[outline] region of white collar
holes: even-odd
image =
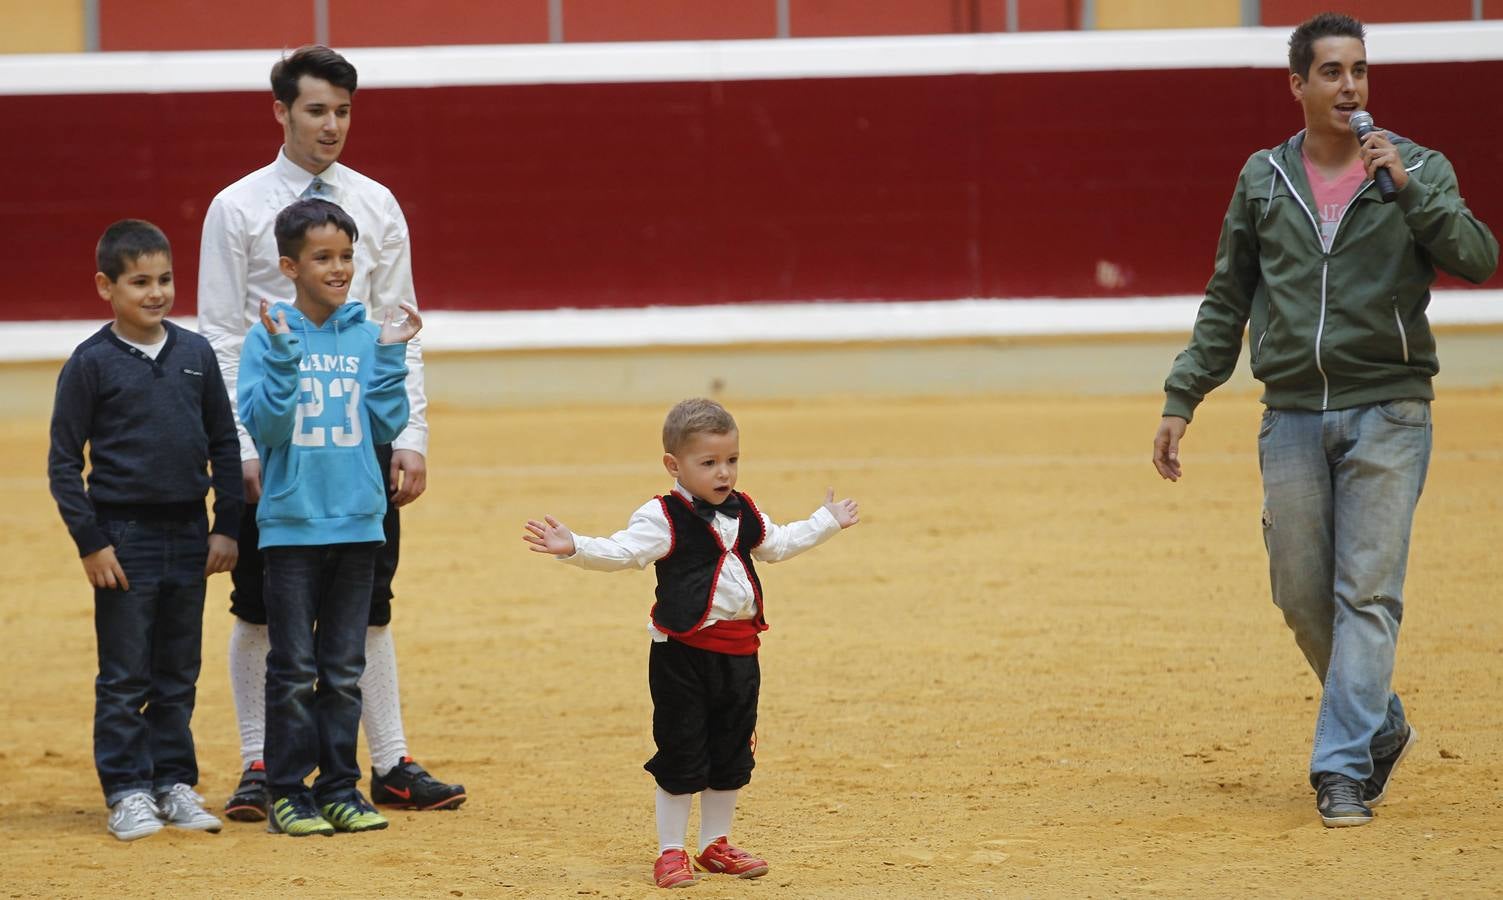
[[[274,166],[278,174],[296,196],[301,196],[316,177],[337,190],[339,183],[338,171],[341,167],[337,161],[318,174],[311,174],[305,169],[292,162],[286,155],[285,146],[279,150]]]

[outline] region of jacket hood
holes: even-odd
[[[1298,159],[1302,150],[1302,146],[1306,136],[1306,130],[1302,129],[1271,150],[1272,153],[1284,159]],[[1412,162],[1415,156],[1422,151],[1422,147],[1410,139],[1394,132],[1388,131],[1389,138],[1404,159],[1406,164]]]
[[[357,301],[348,301],[337,310],[325,322],[322,328],[329,328],[334,324],[344,331],[367,320],[364,304]],[[284,301],[280,301],[272,305],[270,313],[274,321],[277,311],[283,311],[289,326],[296,332],[304,332],[312,330],[320,330],[320,326],[315,326],[304,314],[291,304]]]

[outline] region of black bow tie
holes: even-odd
[[[694,497],[692,503],[695,513],[707,522],[713,522],[716,513],[722,513],[733,518],[739,517],[741,509],[741,502],[733,492],[727,499],[718,505],[712,504],[698,497]]]

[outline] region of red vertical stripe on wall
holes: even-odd
[[[567,42],[675,40],[746,39],[777,37],[776,0],[654,0],[648,2],[620,2],[616,0],[563,0],[563,34]]]
[[[549,39],[548,0],[490,0],[482,4],[468,0],[329,0],[330,42],[336,46],[389,46],[515,43],[546,43]]]
[[[1419,4],[1411,0],[1345,0],[1333,5],[1337,10],[1369,23],[1394,22],[1472,20],[1472,0],[1431,0]],[[1262,24],[1266,26],[1296,25],[1315,15],[1333,9],[1331,0],[1262,0],[1261,7]]]
[[[296,47],[314,41],[314,0],[258,0],[254,3],[226,3],[197,0],[99,0],[100,49],[106,51],[212,50]]]
[[[791,36],[796,37],[855,36],[917,34],[944,34],[964,30],[968,0],[906,0],[902,2],[872,2],[868,0],[788,0]]]

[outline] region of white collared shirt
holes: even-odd
[[[295,300],[292,282],[281,273],[273,228],[277,213],[299,198],[315,177],[279,152],[275,161],[226,187],[213,200],[205,217],[201,246],[198,291],[199,329],[216,353],[239,429],[242,460],[258,458],[254,444],[239,421],[236,397],[241,348],[246,334],[259,320],[259,301]],[[364,302],[370,319],[378,323],[388,308],[400,315],[402,302],[416,307],[407,224],[396,199],[387,187],[337,162],[317,175],[332,188],[333,200],[352,217],[359,233],[354,255],[355,274],[349,291],[350,300]],[[409,422],[392,446],[427,453],[428,431],[420,339],[408,341],[406,386],[410,407]]]
[[[574,536],[575,554],[557,559],[582,568],[599,571],[616,571],[632,568],[642,569],[667,555],[673,544],[672,529],[658,500],[654,498],[645,503],[633,513],[626,528],[608,537]],[[755,561],[772,563],[788,559],[821,544],[841,530],[839,523],[826,507],[822,506],[807,519],[779,526],[763,512],[761,518],[765,533],[764,541],[750,552]],[[718,621],[749,620],[755,618],[757,610],[754,591],[744,564],[734,552],[729,552],[717,583],[709,614],[702,627],[707,627]],[[724,547],[733,551],[739,538],[740,520],[719,512],[714,518],[714,526]],[[667,637],[652,625],[649,618],[648,629],[653,641],[665,641]],[[693,496],[676,482],[673,490],[692,504]],[[743,505],[742,515],[751,511]]]

